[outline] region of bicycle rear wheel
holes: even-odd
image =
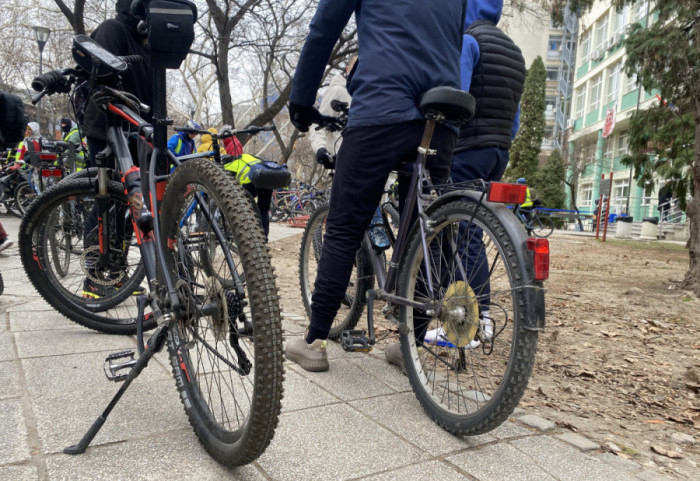
[[[543,238],[547,238],[553,233],[554,227],[553,220],[551,217],[547,217],[541,216],[537,213],[533,213],[533,218],[530,224],[533,233],[535,237]]]
[[[471,201],[452,201],[438,208],[430,217],[434,224],[429,236],[428,263],[432,278],[432,292],[428,287],[421,236],[415,231],[402,262],[399,280],[399,295],[420,302],[435,301],[432,313],[404,306],[399,309],[400,321],[406,323],[409,333],[401,335],[402,352],[412,388],[424,409],[437,424],[452,433],[473,435],[488,432],[502,423],[514,410],[525,389],[534,363],[537,333],[524,329],[525,297],[522,292],[522,268],[515,250],[522,247],[516,246],[499,220],[488,208]]]
[[[110,334],[136,334],[137,313],[136,294],[141,292],[140,284],[145,275],[139,250],[135,244],[131,222],[126,218],[127,206],[122,183],[108,182],[109,208],[111,224],[110,263],[105,268],[96,267],[96,261],[99,255],[98,226],[96,219],[94,186],[90,179],[73,179],[63,181],[48,189],[27,210],[19,229],[19,249],[22,262],[28,277],[41,296],[51,305],[71,320],[86,327]],[[155,325],[151,312],[147,312],[143,328],[152,329]]]
[[[242,465],[253,461],[264,451],[273,437],[281,407],[283,372],[282,333],[279,302],[269,255],[261,227],[242,188],[230,180],[219,167],[206,160],[191,160],[177,167],[169,180],[163,200],[162,229],[167,271],[178,290],[181,304],[179,321],[169,331],[168,348],[178,390],[190,423],[203,446],[216,460],[227,465]],[[198,222],[182,222],[191,214],[193,202],[197,204]]]
[[[38,194],[34,190],[29,184],[28,182],[21,182],[17,187],[15,194],[15,206],[19,212],[21,218],[22,217],[33,200],[37,198]]]
[[[338,340],[344,330],[353,329],[359,321],[366,303],[365,292],[374,287],[374,280],[366,253],[361,248],[356,252],[355,264],[347,290],[338,312],[333,322],[329,336],[331,340]],[[325,224],[329,208],[328,203],[318,206],[307,222],[302,238],[299,257],[300,286],[302,298],[307,316],[311,317],[311,298],[316,277],[318,264],[320,259],[325,231]]]

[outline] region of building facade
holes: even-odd
[[[557,115],[563,111],[560,101],[560,81],[570,78],[561,70],[565,53],[574,56],[564,48],[565,42],[571,43],[571,36],[567,36],[565,27],[554,27],[551,22],[549,12],[537,1],[526,2],[528,7],[527,13],[513,12],[506,6],[499,26],[508,34],[521,49],[528,69],[538,56],[542,57],[547,73],[545,118],[546,122],[545,133],[542,143],[542,155],[548,155],[556,147],[555,136]]]
[[[580,19],[572,96],[571,113],[567,124],[570,165],[566,177],[577,178],[576,207],[583,211],[593,211],[599,195],[607,190],[606,185],[600,183],[603,175],[607,181],[612,174],[612,182],[609,194],[611,212],[619,214],[627,213],[637,220],[658,215],[656,211],[659,182],[642,187],[638,187],[633,175],[633,168],[622,165],[620,160],[628,153],[630,117],[638,110],[647,108],[656,101],[655,92],[646,92],[637,82],[636,76],[627,76],[624,71],[626,56],[623,41],[634,23],[639,23],[643,26],[653,20],[649,15],[651,3],[647,0],[641,0],[620,10],[615,9],[609,2],[598,1],[588,13]],[[566,200],[571,204],[569,192]]]

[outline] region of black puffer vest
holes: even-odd
[[[526,72],[525,62],[520,50],[509,37],[488,20],[478,20],[470,25],[465,33],[474,37],[479,45],[480,59],[473,72],[470,93],[476,98],[476,112],[474,117],[461,129],[455,152],[490,147],[509,149],[511,145],[512,124],[523,90]]]

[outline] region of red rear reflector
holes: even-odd
[[[62,176],[62,172],[60,168],[57,168],[53,169],[41,169],[41,176],[44,177],[60,177]]]
[[[491,202],[519,204],[525,202],[527,186],[524,184],[511,184],[507,183],[491,182],[488,195],[487,200]]]
[[[536,238],[527,238],[527,249],[534,253],[534,261],[535,279],[541,282],[549,278],[549,246],[548,239]]]
[[[42,154],[40,152],[39,156],[40,160],[50,161],[54,161],[57,159],[57,155],[52,153]]]

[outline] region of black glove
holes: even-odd
[[[321,122],[322,118],[322,114],[317,109],[312,106],[302,106],[290,101],[288,108],[291,122],[296,128],[302,132],[307,132],[311,124]]]
[[[317,163],[322,164],[324,168],[329,169],[335,169],[335,158],[327,149],[322,147],[317,150],[316,155],[316,159]]]

